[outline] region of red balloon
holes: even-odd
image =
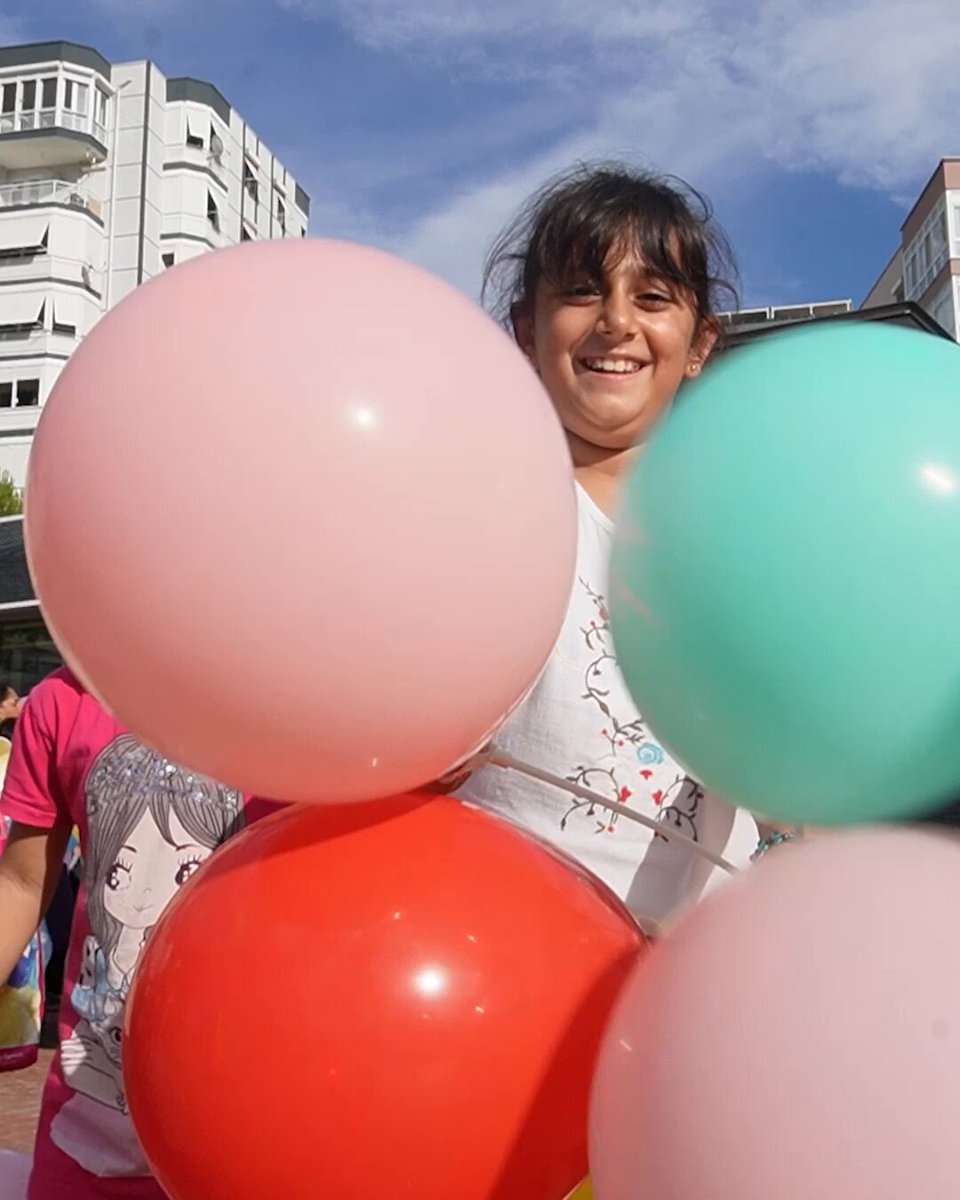
[[[607,889],[574,863],[502,821],[451,799],[416,794],[370,805],[290,809],[253,826],[212,858],[169,907],[145,948],[127,1008],[123,1067],[131,1113],[148,1159],[172,1200],[316,1200],[320,1195],[342,1200],[562,1200],[587,1175],[587,1111],[590,1085],[601,1037],[615,998],[646,942],[627,911]]]

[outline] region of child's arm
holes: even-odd
[[[0,985],[8,979],[45,914],[57,882],[71,827],[63,824],[46,829],[14,822],[0,860]]]

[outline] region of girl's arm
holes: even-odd
[[[69,825],[58,825],[49,829],[13,822],[0,861],[0,985],[8,979],[45,914],[58,880],[64,853],[71,830]]]

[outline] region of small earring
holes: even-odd
[[[699,362],[694,362],[690,364],[689,369],[691,375],[694,376],[698,375],[700,373],[702,364]]]

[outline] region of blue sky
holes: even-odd
[[[523,196],[552,172],[579,158],[625,155],[681,175],[710,196],[738,254],[746,303],[759,304],[862,297],[895,247],[906,209],[943,155],[960,153],[960,24],[954,0],[580,0],[73,0],[4,0],[0,29],[2,43],[65,38],[92,45],[114,62],[149,57],[168,75],[193,75],[214,82],[305,186],[313,199],[311,232],[373,242],[416,260],[475,295],[483,249]]]

